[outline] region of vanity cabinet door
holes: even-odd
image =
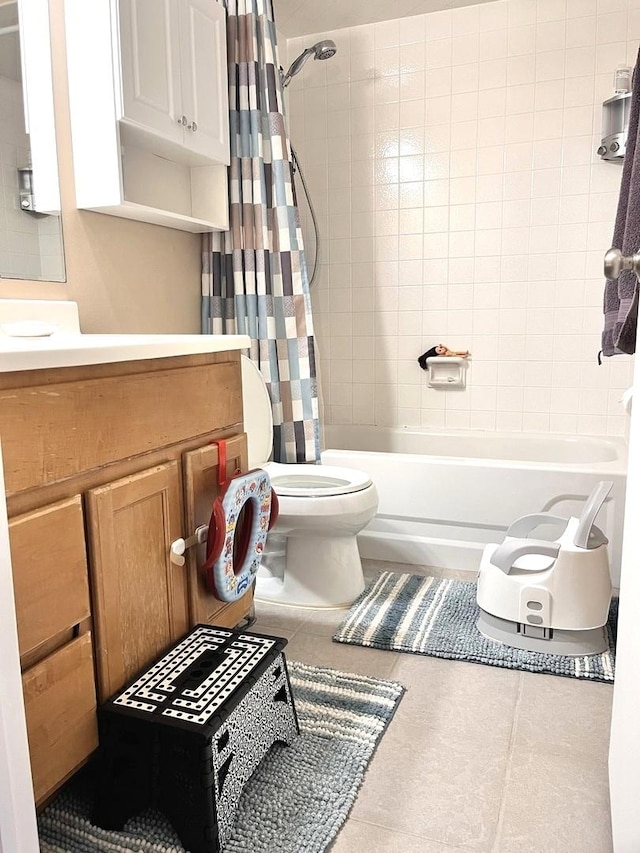
[[[224,7],[214,0],[180,0],[181,79],[183,102],[183,112],[187,119],[184,134],[184,146],[217,162],[226,164],[230,163],[229,140],[229,110],[227,76],[226,31],[226,17]]]
[[[89,543],[99,700],[104,701],[182,636],[189,629],[186,568],[173,565],[169,558],[171,542],[182,536],[181,480],[178,463],[174,461],[151,468],[88,492],[86,497],[89,523]]]
[[[209,444],[196,450],[183,454],[186,533],[190,535],[200,526],[209,524],[213,501],[219,493],[219,455],[217,444]],[[238,601],[229,603],[219,600],[209,592],[200,569],[205,560],[205,545],[191,547],[186,554],[188,571],[190,616],[191,624],[205,623],[233,627],[242,619],[250,608],[253,592],[249,591]],[[227,476],[232,476],[235,470],[245,471],[247,467],[247,451],[246,436],[242,434],[227,440]]]
[[[183,126],[180,119],[183,113],[180,67],[179,9],[177,0],[119,0],[120,49],[121,55],[122,117],[158,133],[162,136],[179,144],[183,142]]]

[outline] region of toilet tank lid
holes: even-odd
[[[250,469],[263,465],[271,459],[273,440],[273,422],[271,402],[264,379],[257,365],[247,357],[242,355],[241,360],[243,410],[244,416],[244,428],[247,435],[248,453],[248,463]]]

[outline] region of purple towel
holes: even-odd
[[[612,246],[621,250],[624,255],[632,255],[640,251],[640,148],[637,144],[640,112],[640,73],[634,72],[628,135]],[[602,336],[602,352],[605,357],[620,353],[634,353],[635,349],[638,303],[638,280],[634,271],[623,271],[617,281],[606,281],[604,295],[604,330]],[[635,71],[640,67],[640,51]]]

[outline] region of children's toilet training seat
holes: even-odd
[[[602,653],[609,646],[605,626],[608,619],[612,591],[607,550],[608,540],[594,521],[614,483],[608,481],[597,484],[586,502],[580,517],[562,518],[545,512],[522,517],[511,525],[502,545],[490,544],[484,550],[478,577],[477,599],[480,610],[477,626],[483,636],[520,649],[577,656]],[[559,535],[552,540],[537,538],[531,534],[543,525],[561,529]]]

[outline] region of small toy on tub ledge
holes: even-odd
[[[438,344],[438,345],[428,350],[418,358],[418,363],[422,369],[427,370],[428,366],[427,359],[438,357],[452,357],[469,358],[471,354],[468,350],[460,351],[451,350],[443,344]]]

